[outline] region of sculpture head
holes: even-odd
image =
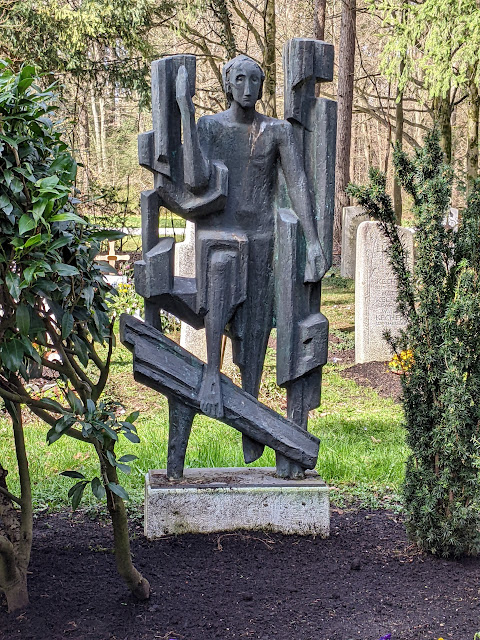
[[[239,55],[225,64],[222,71],[222,76],[224,89],[229,104],[236,102],[244,108],[249,108],[254,107],[257,101],[261,98],[262,94],[263,83],[265,75],[262,69],[254,60],[244,55]]]

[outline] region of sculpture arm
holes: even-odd
[[[314,218],[313,210],[307,178],[304,170],[303,161],[297,147],[293,132],[293,126],[286,122],[281,124],[282,132],[280,137],[279,148],[281,165],[285,176],[289,196],[295,213],[299,219],[305,236],[307,252],[304,282],[315,282],[321,280],[328,268],[328,264],[322,247],[319,240]]]
[[[188,74],[185,67],[181,66],[179,69],[176,82],[176,99],[180,110],[183,132],[183,149],[184,181],[189,190],[195,193],[201,192],[208,187],[211,167],[207,158],[205,158],[200,145],[197,127],[195,119],[195,109],[189,92],[188,79]]]

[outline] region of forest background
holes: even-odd
[[[44,72],[46,85],[58,79],[62,102],[61,106],[72,148],[80,165],[77,183],[84,210],[97,222],[116,227],[139,226],[139,193],[151,187],[151,176],[137,165],[137,134],[150,128],[149,68],[152,60],[175,53],[197,54],[197,116],[226,108],[221,82],[222,63],[242,52],[259,61],[266,74],[260,111],[273,116],[283,116],[283,72],[281,58],[283,44],[292,37],[317,37],[335,45],[335,81],[318,86],[318,94],[338,101],[335,249],[339,253],[342,207],[351,203],[344,190],[350,180],[365,183],[370,165],[386,171],[398,221],[408,225],[410,203],[392,175],[392,148],[396,141],[408,151],[419,147],[426,132],[436,123],[440,130],[442,147],[458,178],[451,205],[462,209],[468,189],[478,175],[480,42],[480,0],[249,0],[0,0],[0,57],[10,59],[16,67],[29,62]],[[171,214],[166,213],[165,224],[178,227]]]

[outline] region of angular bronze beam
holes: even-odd
[[[202,378],[203,363],[188,352],[166,337],[161,332],[133,317],[123,314],[120,319],[120,338],[123,344],[133,352],[134,377],[138,381],[161,392],[169,398],[181,399],[184,404],[199,412],[198,392]],[[231,426],[256,441],[271,447],[277,452],[306,469],[314,469],[317,460],[319,447],[318,438],[264,405],[232,383],[226,376],[222,375],[221,380],[225,414],[221,421]]]

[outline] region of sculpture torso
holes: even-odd
[[[285,136],[284,127],[290,127],[289,123],[256,113],[252,125],[232,121],[229,110],[219,114],[200,118],[198,125],[200,143],[205,154],[210,160],[220,160],[228,167],[229,184],[227,200],[224,210],[197,221],[198,227],[204,229],[223,229],[231,231],[237,230],[249,234],[274,234],[274,200],[277,175],[276,168],[280,152],[280,144]]]

